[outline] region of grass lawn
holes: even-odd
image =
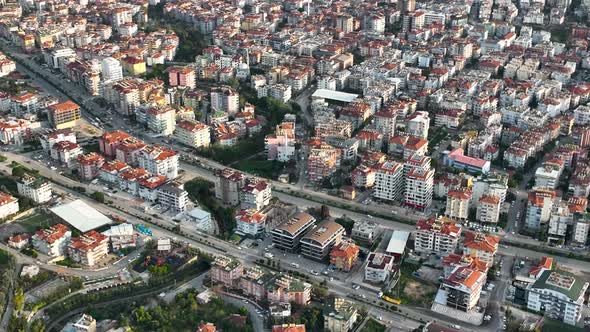
[[[14,221],[24,228],[27,232],[31,233],[41,228],[45,228],[54,225],[55,221],[47,215],[42,213],[37,213],[30,216]]]
[[[0,251],[0,266],[6,266],[6,264],[10,261],[11,257],[11,256],[8,252],[1,250]],[[0,268],[0,272],[2,269],[3,268]]]
[[[546,318],[544,324],[542,328],[542,332],[552,332],[556,331],[565,332],[581,332],[586,331],[582,328],[569,325],[568,325],[559,321],[547,319]]]
[[[369,319],[361,331],[362,332],[384,332],[386,329],[386,327],[374,319],[370,318]]]
[[[285,163],[280,162],[272,160],[249,159],[237,162],[234,167],[242,171],[266,178],[273,179],[277,179],[282,172],[284,168]]]

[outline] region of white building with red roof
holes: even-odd
[[[77,162],[77,158],[83,153],[82,149],[77,143],[73,143],[68,141],[62,141],[54,144],[51,148],[50,152],[51,158],[59,162],[69,168],[74,166]]]
[[[176,140],[185,145],[196,148],[203,147],[208,147],[211,142],[211,128],[203,123],[197,121],[187,120],[182,120],[178,122],[177,121],[174,136]]]
[[[379,283],[387,281],[395,271],[395,264],[394,266],[395,258],[391,255],[380,253],[374,252],[369,254],[365,268],[364,279],[366,281],[375,283]]]
[[[87,266],[93,266],[108,254],[108,242],[109,238],[106,236],[93,230],[82,235],[76,238],[72,238],[67,247],[67,251],[70,258],[74,261]]]
[[[452,167],[462,169],[471,173],[480,174],[487,174],[490,170],[491,165],[490,161],[483,159],[475,158],[464,155],[464,151],[462,148],[458,148],[447,154],[444,158],[444,165]]]
[[[364,164],[361,164],[352,171],[351,178],[353,186],[357,188],[370,188],[374,186],[376,179],[376,170]]]
[[[140,181],[149,177],[150,176],[149,172],[142,168],[128,168],[118,173],[118,182],[120,190],[126,191],[138,197],[139,193]]]
[[[469,210],[469,205],[472,195],[472,191],[465,189],[460,190],[450,190],[447,195],[446,207],[445,212],[445,216],[457,220],[465,220],[468,218]]]
[[[239,195],[242,208],[247,209],[254,208],[252,209],[260,210],[269,204],[272,197],[271,187],[268,182],[256,179],[248,179],[245,184],[241,189]]]
[[[104,181],[111,183],[117,183],[119,178],[119,174],[129,168],[131,168],[127,164],[121,161],[117,160],[113,160],[111,161],[107,161],[103,163],[98,172],[99,178]]]
[[[70,129],[64,129],[60,130],[55,130],[41,136],[40,141],[43,148],[49,154],[53,145],[59,142],[64,142],[77,143],[76,135],[75,132]]]
[[[470,269],[479,271],[487,275],[487,273],[491,265],[479,259],[479,258],[467,255],[457,254],[452,254],[447,255],[443,259],[443,267],[444,277],[447,278],[452,274],[456,267],[461,266],[466,267]]]
[[[553,266],[554,261],[552,257],[549,257],[545,256],[543,257],[542,257],[538,265],[534,266],[531,267],[529,273],[529,277],[533,279],[537,279],[544,271],[551,270]]]
[[[487,235],[483,233],[479,232],[473,232],[469,231],[465,233],[463,244],[463,254],[478,258],[483,261],[489,264],[493,264],[493,261],[499,245],[500,239],[499,237],[491,235]]]
[[[140,168],[143,168],[152,174],[165,176],[170,179],[178,178],[179,160],[177,153],[172,150],[155,146],[148,146],[140,151],[137,157],[138,163]]]
[[[63,224],[56,224],[49,228],[40,230],[35,233],[32,238],[32,244],[35,249],[43,254],[51,257],[64,256],[66,252],[67,243],[71,237],[71,232],[68,227]]]
[[[236,215],[236,232],[240,233],[247,236],[258,237],[264,232],[266,223],[266,215],[255,209],[241,209]]]
[[[92,152],[85,155],[78,155],[78,176],[83,180],[90,181],[94,179],[99,176],[99,171],[104,163],[105,158],[99,154],[94,152]]]
[[[7,145],[21,145],[27,140],[31,137],[31,124],[29,121],[22,119],[10,120],[6,120],[0,121],[0,143]]]
[[[138,193],[141,198],[150,202],[155,202],[158,198],[158,188],[169,180],[164,176],[158,175],[139,180],[139,189]]]
[[[500,210],[501,208],[500,197],[495,195],[482,195],[477,206],[476,215],[476,220],[482,223],[490,224],[497,224],[499,220]]]
[[[462,229],[462,227],[453,220],[446,217],[439,217],[436,219],[433,218],[425,220],[421,220],[416,223],[415,240],[415,251],[420,252],[435,253],[444,256],[455,252]]]
[[[29,234],[20,234],[9,237],[7,243],[10,247],[20,250],[29,245],[31,237]]]
[[[147,144],[140,140],[134,137],[130,137],[117,144],[115,148],[115,157],[116,159],[128,164],[134,166],[138,165],[138,155],[143,149],[147,147]]]
[[[435,298],[436,303],[461,311],[468,312],[474,309],[478,304],[483,286],[486,281],[486,274],[480,271],[461,266],[457,266],[449,276],[443,280]]]

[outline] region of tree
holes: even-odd
[[[24,305],[24,299],[25,301],[24,292],[21,286],[15,291],[14,298],[15,311],[20,311],[23,309]]]
[[[30,332],[44,332],[46,328],[45,324],[44,323],[41,319],[35,319],[31,324],[30,328]]]
[[[91,194],[92,198],[98,202],[103,203],[105,202],[105,195],[104,193],[99,191],[96,191]]]
[[[325,205],[321,205],[321,207],[320,216],[322,220],[326,219],[330,217],[330,214],[329,207]]]
[[[24,167],[20,166],[17,166],[12,169],[12,176],[17,177],[23,177],[26,173],[26,171]]]

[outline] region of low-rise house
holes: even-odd
[[[18,234],[12,236],[8,238],[7,244],[11,247],[19,250],[24,248],[29,245],[31,238],[32,237],[28,234]]]
[[[110,229],[102,233],[104,235],[108,237],[110,241],[111,247],[113,251],[118,251],[122,249],[128,248],[132,248],[136,246],[136,236],[134,230],[133,225],[128,223],[120,224],[119,225],[111,226]]]
[[[14,197],[9,194],[0,191],[0,219],[4,219],[12,215],[16,214],[19,210],[19,206],[18,199]]]

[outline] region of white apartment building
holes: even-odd
[[[410,171],[406,180],[404,205],[423,210],[429,207],[432,203],[434,184],[434,169],[427,170],[416,168]]]
[[[374,252],[369,254],[369,256],[367,259],[367,264],[365,267],[364,280],[370,282],[377,283],[381,283],[387,281],[394,272],[394,265],[395,259],[393,256],[383,253]]]
[[[51,200],[52,196],[52,188],[50,182],[42,178],[37,178],[33,176],[27,174],[17,181],[17,187],[18,191],[21,196],[27,197],[37,204],[45,203]]]
[[[256,179],[249,179],[241,189],[239,195],[242,208],[247,209],[251,209],[260,210],[269,204],[272,197],[270,184],[268,182]]]
[[[406,132],[411,136],[417,137],[423,139],[427,139],[428,135],[429,127],[430,123],[430,119],[427,112],[418,111],[413,113],[408,117],[406,125]]]
[[[210,98],[211,104],[211,108],[216,111],[222,111],[227,113],[230,115],[235,115],[239,110],[239,93],[232,88],[227,86],[223,86],[221,87],[215,87],[211,89]]]
[[[435,253],[443,256],[455,252],[461,232],[462,227],[454,221],[445,217],[440,217],[438,218],[418,221],[416,225],[417,228],[415,232],[415,251],[420,252]]]
[[[575,326],[581,318],[584,305],[584,297],[589,284],[578,278],[569,272],[561,271],[545,270],[537,279],[536,281],[528,286],[527,309],[536,312],[543,313],[546,317],[559,320],[567,324]]]
[[[76,238],[71,238],[70,242],[67,246],[67,251],[70,258],[74,261],[87,266],[93,266],[108,254],[108,237],[93,230],[82,235]]]
[[[551,166],[547,165],[548,166],[542,166],[537,169],[535,173],[535,187],[555,189],[559,183],[560,171]]]
[[[401,198],[404,190],[403,181],[403,167],[400,163],[390,160],[382,163],[376,166],[375,181],[373,196],[379,199],[390,201],[395,201]]]
[[[590,124],[590,106],[584,105],[579,105],[574,111],[574,123],[580,125],[585,125]]]
[[[249,209],[243,209],[238,212],[235,217],[236,221],[236,232],[243,235],[253,237],[259,237],[264,233],[266,224],[266,215],[265,215],[257,210],[251,208]]]
[[[574,219],[573,240],[579,244],[586,245],[590,229],[590,215],[583,213],[585,214],[575,215]]]
[[[169,180],[178,177],[179,163],[179,159],[177,153],[171,150],[153,146],[149,146],[139,152],[138,159],[139,167],[146,170],[153,175],[159,175],[167,177]]]
[[[478,304],[483,286],[486,281],[486,275],[480,271],[475,270],[462,266],[457,266],[450,275],[449,277],[444,279],[435,298],[435,301],[440,304],[458,310],[466,312],[472,311]]]
[[[74,166],[77,162],[78,156],[82,155],[83,151],[81,147],[76,143],[72,143],[68,141],[62,141],[57,143],[56,143],[51,147],[50,154],[52,159],[59,162],[63,165],[69,168]]]
[[[106,57],[101,62],[101,72],[103,81],[115,81],[119,80],[123,78],[123,70],[120,62],[114,58],[110,57]]]
[[[490,195],[483,195],[479,200],[479,204],[477,205],[476,216],[476,220],[482,223],[490,224],[495,224],[499,222],[500,208],[501,208],[500,199],[498,196]]]
[[[465,220],[468,218],[469,210],[469,205],[471,198],[472,193],[468,190],[450,190],[447,195],[446,207],[445,212],[445,216],[457,220]]]
[[[185,145],[196,148],[203,147],[208,147],[211,142],[211,131],[210,127],[202,123],[197,121],[185,120],[180,120],[176,125],[176,129],[174,135],[177,141]]]
[[[465,232],[463,242],[463,254],[468,256],[475,257],[491,266],[493,265],[493,261],[498,249],[500,238],[495,236],[485,234],[480,232],[475,232],[469,231]]]
[[[161,135],[168,136],[173,134],[176,126],[176,113],[174,109],[170,107],[164,107],[162,108],[151,108],[146,111],[146,122],[148,129],[156,133]]]
[[[49,228],[40,230],[35,233],[32,238],[32,244],[35,249],[45,255],[52,257],[65,256],[67,244],[71,236],[71,232],[68,227],[62,224],[57,224]]]
[[[19,208],[18,199],[6,193],[2,192],[0,192],[0,219],[3,219],[15,214],[19,211]]]
[[[537,190],[530,191],[528,197],[528,202],[526,214],[525,225],[529,230],[536,230],[540,229],[542,224],[545,224],[549,221],[555,197],[555,192],[550,190],[536,189]]]
[[[60,130],[56,130],[49,133],[45,134],[40,137],[40,141],[44,151],[50,153],[51,149],[54,144],[65,141],[72,143],[77,143],[76,135],[75,132],[70,129],[62,129]]]
[[[292,159],[295,153],[295,122],[286,121],[276,126],[275,134],[266,135],[265,140],[265,150],[268,160],[276,160],[282,162],[287,162]]]
[[[188,194],[184,189],[182,184],[178,184],[171,182],[169,182],[157,188],[157,199],[160,204],[166,207],[168,207],[173,211],[180,213],[185,212],[188,204],[189,203]]]

